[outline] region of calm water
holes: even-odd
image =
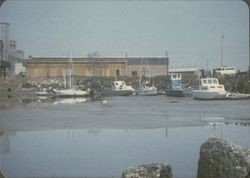
[[[196,177],[199,154],[199,150],[202,143],[212,136],[230,140],[245,147],[250,148],[250,100],[232,101],[198,101],[187,98],[172,98],[163,96],[149,97],[132,97],[118,97],[106,98],[107,103],[91,102],[72,104],[53,104],[52,102],[39,105],[34,104],[27,106],[12,108],[0,109],[0,168],[4,175],[11,177],[26,177],[30,176],[43,177],[57,177],[62,176],[67,177],[94,176],[112,176],[119,177],[125,168],[150,162],[171,163],[175,177]]]

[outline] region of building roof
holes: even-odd
[[[11,25],[7,22],[0,22],[0,25]]]
[[[171,68],[170,67],[169,72],[174,73],[189,72],[194,72],[199,71],[199,68],[195,67],[189,67],[185,68]]]
[[[137,57],[139,58],[127,58],[127,64],[130,65],[167,65],[168,63],[168,58],[166,57],[141,57],[143,58]]]
[[[98,63],[103,63],[101,62],[108,63],[106,62],[111,63],[109,62],[116,63],[127,63],[127,65],[140,65],[140,64],[144,65],[148,64],[149,65],[166,65],[168,62],[168,58],[164,57],[141,57],[143,58],[137,57],[128,58],[114,57],[103,57],[93,58],[83,57],[79,58],[72,58],[72,61],[75,63],[91,63],[89,62]],[[32,58],[27,60],[27,63],[63,63],[68,62],[71,60],[69,58],[65,57],[32,57]]]

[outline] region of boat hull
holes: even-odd
[[[54,90],[54,92],[57,97],[66,98],[77,97],[81,97],[88,96],[88,92],[79,90],[69,89],[67,90]]]
[[[192,96],[192,90],[194,89],[190,88],[184,88],[182,89],[166,89],[166,95],[169,96],[179,97]]]
[[[157,95],[157,90],[155,87],[154,89],[140,90],[137,91],[136,94],[137,95],[150,96]]]
[[[102,93],[102,95],[107,96],[126,96],[134,94],[133,93],[133,91],[129,90],[103,90]]]
[[[169,96],[180,97],[184,97],[185,95],[183,91],[181,90],[167,89],[166,91],[166,95]]]
[[[226,92],[224,91],[219,92],[213,91],[205,91],[199,90],[195,90],[191,93],[193,94],[193,98],[199,100],[221,100],[226,99]]]

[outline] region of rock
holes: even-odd
[[[198,164],[198,171],[197,178],[248,178],[250,169],[250,150],[242,148],[241,146],[232,143],[222,139],[215,138],[211,138],[201,146],[200,152],[200,156]]]
[[[172,178],[172,169],[170,165],[169,164],[165,164],[149,163],[151,164],[147,164],[141,165],[137,167],[131,167],[123,171],[122,176],[122,178]]]
[[[246,177],[246,178],[250,178],[250,170],[248,174]]]
[[[1,172],[0,170],[0,178],[4,178],[4,177]]]
[[[21,88],[27,89],[31,89],[33,87],[31,83],[25,82],[27,83],[23,83],[21,86]]]

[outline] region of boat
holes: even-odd
[[[133,87],[129,85],[128,84],[127,86],[125,81],[117,81],[117,80],[112,82],[112,86],[111,89],[107,89],[102,91],[102,95],[109,96],[123,96],[132,95],[135,91]]]
[[[84,91],[72,86],[72,54],[70,57],[69,66],[68,71],[69,69],[69,74],[68,76],[69,80],[68,84],[68,88],[64,87],[67,89],[53,89],[53,91],[57,97],[82,97],[87,96],[89,95],[89,91]]]
[[[89,94],[89,92],[85,91],[75,88],[69,88],[67,89],[61,89],[59,90],[55,89],[53,90],[56,96],[59,97],[81,97],[88,96]]]
[[[183,83],[182,82],[182,76],[179,74],[170,74],[170,75],[167,82],[166,95],[169,96],[179,97],[190,96],[192,95],[192,92],[193,88],[189,86],[190,87],[184,87]]]
[[[150,81],[143,81],[145,82],[141,82],[141,83],[137,91],[136,90],[136,95],[146,95],[148,96],[153,95],[157,95],[157,89],[153,84],[152,85]]]
[[[140,76],[139,87],[136,92],[136,95],[144,95],[148,96],[153,95],[157,95],[157,88],[153,85],[155,84],[152,84],[150,80],[150,76],[145,76],[145,68],[144,70],[144,76],[145,80],[144,82],[142,78],[142,74]],[[141,64],[140,66],[141,74],[143,70],[142,69],[142,60],[141,58]],[[146,59],[145,63],[147,69],[148,68],[148,64]]]
[[[213,100],[226,99],[227,97],[227,93],[225,90],[224,85],[219,84],[219,82],[217,78],[201,78],[200,81],[200,85],[198,90],[193,90],[192,94],[194,99],[205,100]]]

